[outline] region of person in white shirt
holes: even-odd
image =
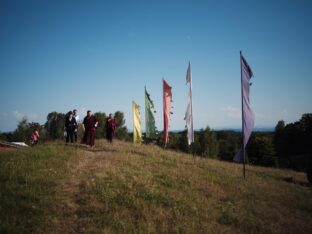
[[[73,111],[73,116],[75,119],[77,124],[75,129],[74,132],[74,142],[77,143],[78,135],[78,129],[79,115],[78,116],[77,111],[75,108]]]

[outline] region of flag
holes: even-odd
[[[133,142],[136,143],[141,144],[142,140],[141,122],[141,120],[139,108],[140,108],[138,104],[136,104],[133,100],[132,104],[133,110],[133,123],[134,121],[133,130]]]
[[[169,123],[171,111],[171,107],[172,97],[171,87],[163,78],[163,96],[164,114],[164,144],[166,145],[169,141],[169,131],[168,133],[169,127]]]
[[[191,70],[191,66],[190,62],[187,70],[186,81],[188,84],[189,82],[189,88],[188,99],[187,110],[186,108],[185,118],[184,118],[186,121],[187,135],[188,145],[190,145],[193,141],[194,143],[194,137],[193,124],[193,120],[192,101],[192,81]]]
[[[155,139],[157,135],[157,132],[155,124],[155,118],[154,113],[155,113],[154,109],[154,105],[152,100],[151,100],[150,96],[145,87],[145,114],[146,132],[146,138],[153,139]]]
[[[243,162],[244,158],[243,157],[243,150],[245,150],[245,148],[250,137],[254,124],[255,116],[250,104],[249,98],[250,86],[251,85],[250,80],[253,76],[253,72],[252,72],[251,68],[241,53],[240,60],[241,58],[241,72],[242,94],[242,115],[243,121],[242,120],[243,127],[242,125],[243,131],[243,145],[241,150],[235,155],[234,160],[236,162]]]

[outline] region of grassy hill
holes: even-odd
[[[242,166],[235,164],[200,158],[163,149],[156,146],[136,145],[117,141],[111,145],[103,141],[97,141],[95,149],[90,150],[82,146],[65,146],[62,142],[39,145],[33,148],[0,151],[0,233],[148,233],[312,233],[312,189],[308,186],[305,174],[291,171],[247,166],[247,180],[242,180]]]

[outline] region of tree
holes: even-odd
[[[7,141],[8,140],[6,134],[0,132],[0,140],[5,141]]]
[[[106,119],[107,117],[105,113],[103,112],[97,112],[93,115],[97,118],[98,122],[98,126],[96,132],[96,138],[105,138],[106,134],[106,128],[105,123],[106,125]]]
[[[219,155],[218,155],[221,160],[232,161],[234,156],[238,151],[240,147],[241,138],[241,134],[237,132],[233,131],[218,131],[216,133],[219,144]]]
[[[271,136],[262,134],[254,134],[250,139],[248,144],[247,147],[247,151],[249,162],[255,165],[268,166],[273,166],[277,167],[278,165],[273,143],[273,140]]]
[[[285,148],[286,140],[284,136],[285,128],[285,122],[283,120],[279,120],[275,128],[274,138],[274,142],[276,149],[276,153],[279,158],[283,157],[285,154]]]
[[[17,127],[12,136],[12,141],[17,141],[29,143],[29,140],[30,142],[32,132],[36,130],[39,132],[39,136],[40,135],[42,128],[40,124],[35,122],[29,123],[28,124],[27,118],[23,118],[18,124]]]
[[[196,152],[203,157],[217,158],[219,151],[219,144],[216,137],[215,133],[211,131],[209,127],[204,128],[206,129],[201,129],[199,133],[199,138],[200,152]]]
[[[128,131],[125,125],[124,113],[120,111],[116,111],[114,115],[114,117],[116,124],[116,129],[115,136],[118,140],[119,139],[129,140]]]
[[[285,125],[283,121],[279,121],[275,129],[274,142],[276,146],[278,159],[282,167],[289,167],[298,170],[302,170],[306,169],[307,160],[312,157],[312,113],[307,113],[302,115],[301,119],[299,121]]]
[[[312,156],[312,143],[311,145],[312,139],[312,113],[305,113],[307,114],[303,114],[299,122],[300,124],[300,128],[302,132],[302,139],[301,137],[302,149],[303,153],[310,154],[311,158]]]
[[[45,124],[45,128],[47,136],[48,137],[51,139],[62,139],[64,136],[65,115],[66,114],[56,112],[52,112],[47,115],[47,120]]]
[[[180,134],[179,134],[180,136],[178,142],[178,146],[179,150],[183,151],[184,152],[189,152],[189,148],[187,138],[187,130],[185,130]]]
[[[311,185],[312,183],[312,160],[310,157],[310,161],[309,159],[306,170],[307,176],[307,178]]]

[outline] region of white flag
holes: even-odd
[[[193,141],[194,143],[194,137],[193,124],[193,120],[192,101],[192,80],[191,69],[191,65],[190,62],[187,70],[186,81],[189,85],[188,102],[185,116],[187,132],[188,145],[190,145]]]
[[[251,134],[254,126],[255,116],[255,115],[251,107],[249,99],[250,85],[251,85],[250,80],[253,76],[253,72],[252,72],[251,68],[241,53],[240,57],[241,61],[241,69],[242,73],[241,76],[242,82],[242,101],[243,117],[242,115],[243,121],[243,140],[244,138],[242,149],[239,151],[237,153],[234,157],[234,161],[237,162],[242,162],[245,160],[243,156],[243,149],[244,151],[247,144]]]

